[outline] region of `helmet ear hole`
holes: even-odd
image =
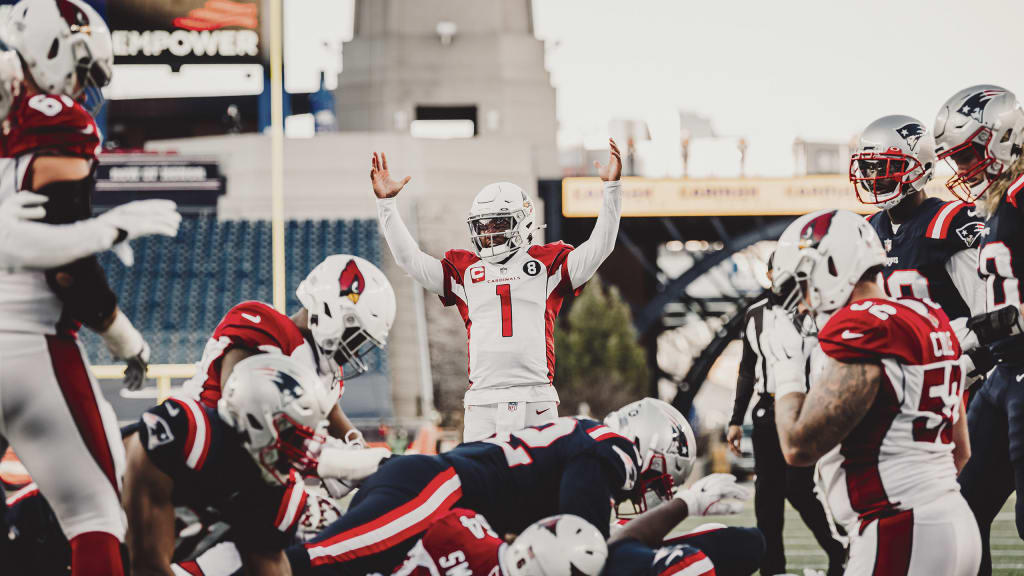
[[[324,315],[329,318],[333,317],[331,313],[330,309],[327,303],[325,301],[323,304]]]
[[[256,417],[251,414],[247,414],[247,418],[249,425],[253,428],[257,430],[262,430],[263,426]]]
[[[827,263],[829,272],[833,277],[838,277],[838,272],[836,267],[835,262],[832,256],[829,256]]]
[[[49,50],[47,55],[47,59],[53,59],[57,56],[59,49],[59,41],[55,38],[52,43]]]

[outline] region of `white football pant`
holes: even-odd
[[[505,402],[483,405],[471,405],[465,407],[464,428],[464,443],[482,440],[497,434],[499,438],[507,439],[509,434],[527,427],[539,425],[555,421],[558,417],[558,403],[551,401],[545,402]]]
[[[71,337],[21,333],[0,332],[0,433],[9,443],[53,509],[63,531],[69,540],[86,532],[104,532],[124,541],[126,524],[120,501],[120,488],[125,465],[124,450],[114,411],[102,396],[98,385],[89,372],[88,363],[78,341]]]
[[[933,502],[881,519],[875,520],[859,531],[855,529],[851,532],[850,558],[845,572],[845,576],[869,576],[876,573],[892,576],[974,576],[978,573],[981,557],[981,541],[976,521],[966,502],[958,492],[951,492]]]

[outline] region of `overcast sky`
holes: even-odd
[[[876,117],[896,113],[914,115],[930,126],[942,101],[959,89],[977,83],[995,83],[1024,94],[1024,52],[1021,45],[1024,2],[1010,0],[814,1],[808,0],[742,1],[606,0],[533,0],[536,35],[547,43],[547,65],[558,94],[559,142],[565,144],[602,141],[612,117],[632,116],[646,119],[664,154],[678,154],[676,110],[689,110],[711,118],[717,133],[748,138],[748,174],[782,175],[792,173],[791,145],[794,138],[845,142]]]

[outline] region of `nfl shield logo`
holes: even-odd
[[[892,247],[892,240],[890,239],[886,239],[883,241],[884,247],[884,248],[887,253],[891,251]]]
[[[507,410],[510,412],[514,412],[518,410],[519,404],[518,402],[508,402],[507,405]]]

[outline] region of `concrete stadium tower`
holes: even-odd
[[[344,45],[344,66],[335,95],[340,130],[368,132],[408,132],[413,120],[472,119],[477,138],[503,137],[529,140],[535,174],[544,177],[558,177],[555,131],[555,93],[544,65],[544,44],[533,36],[532,3],[528,0],[356,0],[354,39]]]

